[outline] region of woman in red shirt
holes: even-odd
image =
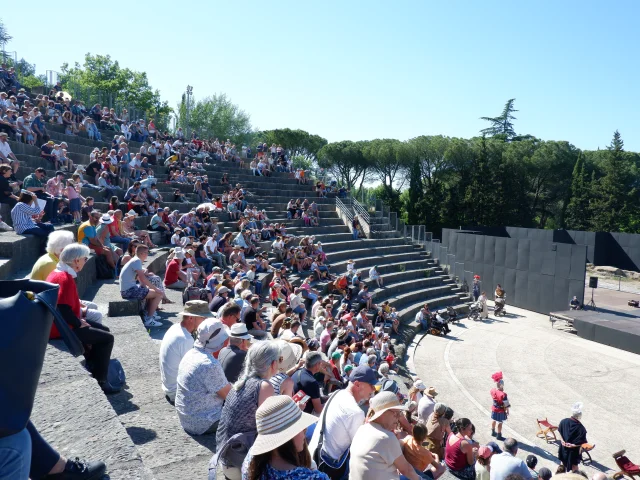
[[[86,263],[90,253],[89,248],[83,244],[73,243],[64,248],[60,255],[57,267],[47,276],[47,282],[59,285],[57,309],[82,343],[91,346],[86,357],[86,365],[106,395],[117,393],[121,390],[112,386],[107,379],[110,357],[114,342],[114,336],[109,333],[109,329],[99,323],[83,318],[86,312],[83,311],[78,294],[75,279]],[[58,331],[54,324],[51,331],[50,338],[54,339],[60,336]]]

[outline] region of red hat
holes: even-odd
[[[475,276],[472,278],[477,279],[479,280],[481,277],[478,275],[474,275]]]
[[[503,379],[503,375],[501,371],[493,374],[491,377],[495,383],[499,382]]]

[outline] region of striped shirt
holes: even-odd
[[[32,216],[40,213],[41,211],[36,200],[33,207],[23,202],[16,203],[11,212],[11,216],[14,229],[17,234],[21,234],[26,230],[37,227],[36,223],[33,219]]]

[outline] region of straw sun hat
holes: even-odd
[[[389,410],[407,410],[400,402],[396,394],[389,391],[383,391],[375,395],[369,402],[371,415],[368,420],[373,421]]]
[[[266,453],[275,449],[292,439],[299,433],[311,425],[317,422],[317,417],[303,412],[300,409],[294,402],[291,397],[284,395],[268,397],[256,411],[256,423],[258,435],[252,447],[251,451],[254,456]]]

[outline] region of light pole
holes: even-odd
[[[191,98],[193,91],[193,87],[189,85],[188,84],[186,91],[186,98],[187,102],[186,109],[186,117],[187,123],[186,127],[187,133],[187,138],[191,138],[190,123]]]

